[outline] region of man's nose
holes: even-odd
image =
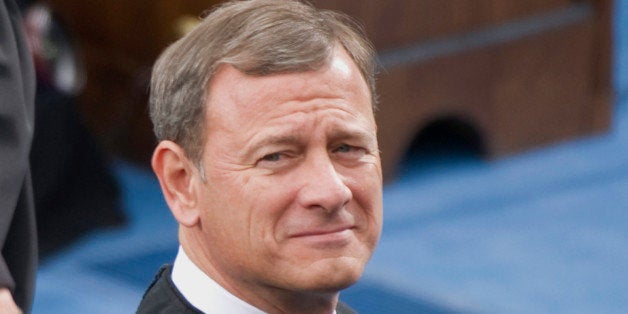
[[[338,172],[327,154],[325,157],[320,157],[312,158],[312,160],[306,161],[301,178],[304,180],[298,195],[298,200],[301,206],[310,209],[320,208],[330,212],[338,210],[345,206],[352,198],[352,193],[346,183],[346,179]]]

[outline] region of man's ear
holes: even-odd
[[[151,165],[160,183],[161,188],[167,203],[176,220],[181,224],[187,227],[191,227],[197,224],[200,218],[200,213],[197,207],[198,203],[198,190],[195,184],[199,178],[195,167],[192,162],[188,159],[183,149],[177,144],[171,141],[161,141],[156,148],[153,154]]]

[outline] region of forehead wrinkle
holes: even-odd
[[[244,80],[238,84],[233,84],[227,93],[230,101],[242,110],[256,110],[259,105],[275,104],[277,105],[288,104],[296,101],[303,103],[316,100],[329,101],[334,103],[347,99],[357,99],[361,98],[360,93],[353,90],[349,85],[356,84],[352,81],[342,80],[326,79],[319,77],[311,77],[307,76],[319,71],[314,72],[296,73],[277,74],[266,77],[253,77],[247,76],[241,73],[231,73],[235,76],[239,76]],[[363,100],[368,102],[369,107],[371,107],[370,96]],[[276,79],[285,80],[285,84],[278,84]],[[324,75],[328,76],[331,74],[327,73]],[[241,91],[245,91],[244,95]]]
[[[322,119],[333,118],[337,118],[339,115],[335,113],[328,113],[331,112],[339,112],[347,115],[353,118],[360,118],[364,113],[345,99],[341,97],[303,97],[294,99],[284,104],[290,106],[291,104],[294,108],[289,115],[296,114],[302,114],[306,115],[315,114],[320,112],[321,114],[316,115],[315,119],[317,123]]]
[[[353,91],[352,88],[339,88],[337,80],[329,80],[318,78],[313,78],[306,76],[312,72],[279,74],[266,77],[250,77],[229,66],[224,66],[217,76],[222,76],[222,83],[218,83],[216,79],[210,86],[210,90],[222,90],[223,100],[228,102],[232,105],[222,106],[214,101],[209,101],[215,108],[207,108],[208,113],[226,116],[239,116],[244,112],[249,115],[256,115],[252,121],[258,120],[265,112],[258,107],[293,105],[297,108],[293,112],[299,111],[307,113],[328,107],[334,107],[346,112],[354,117],[365,114],[368,121],[369,112],[363,112],[363,109],[372,110],[371,97],[363,98],[360,92]],[[346,103],[349,99],[367,102],[366,108],[358,109],[363,105]],[[290,84],[278,84],[274,79],[282,77],[290,81]],[[323,102],[312,107],[302,106],[316,101]],[[354,84],[355,82],[350,83],[345,80],[341,80],[341,85]],[[324,72],[324,68],[317,70]],[[213,98],[210,92],[210,100]],[[298,82],[297,87],[293,85]],[[331,73],[326,73],[327,77]]]

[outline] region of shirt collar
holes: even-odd
[[[264,312],[258,309],[233,295],[208,276],[191,261],[181,246],[179,248],[178,253],[173,266],[172,275],[172,279],[177,288],[189,303],[203,312],[208,313],[250,314],[263,314]]]

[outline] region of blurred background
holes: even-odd
[[[315,6],[343,11],[361,20],[377,49],[381,70],[378,85],[381,105],[377,115],[385,178],[385,223],[381,242],[361,281],[341,294],[341,298],[361,313],[624,313],[628,311],[628,192],[628,35],[628,2],[616,0],[408,0],[380,1],[316,0]],[[146,109],[150,67],[162,49],[194,26],[201,12],[220,1],[110,1],[50,0],[20,1],[38,75],[36,131],[31,158],[36,199],[41,258],[33,313],[133,313],[158,267],[173,260],[177,249],[176,226],[147,163],[155,143]]]

